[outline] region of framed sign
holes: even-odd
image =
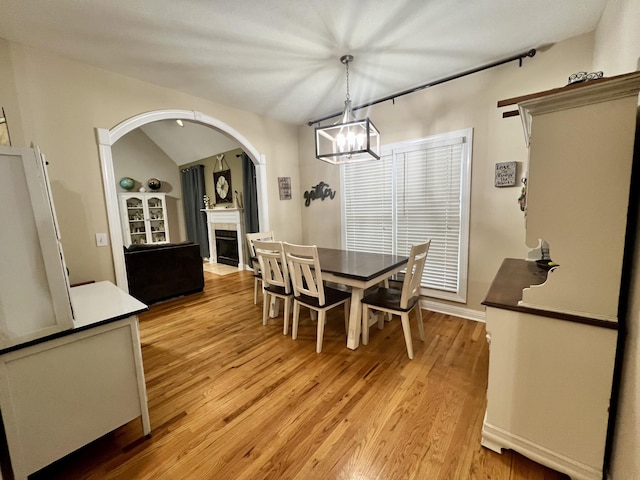
[[[279,196],[280,200],[291,200],[291,177],[278,177]]]
[[[500,163],[496,163],[495,168],[495,186],[497,187],[514,186],[516,183],[516,162],[504,162]]]
[[[231,185],[231,171],[230,169],[224,170],[213,173],[215,193],[215,203],[229,203],[233,201],[232,193],[233,193]]]

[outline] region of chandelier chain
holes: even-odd
[[[347,61],[345,62],[346,66],[346,100],[348,101],[350,100],[349,79],[349,61]]]

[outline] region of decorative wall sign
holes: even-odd
[[[516,162],[504,162],[500,163],[496,163],[495,168],[495,186],[497,187],[514,186],[516,183]]]
[[[305,203],[306,207],[310,206],[311,201],[317,199],[321,199],[323,202],[326,197],[333,199],[335,196],[336,192],[331,189],[328,184],[321,182],[312,188],[312,190],[307,191],[304,193]]]
[[[291,200],[291,177],[278,177],[279,196],[280,200]]]

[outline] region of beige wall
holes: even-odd
[[[495,108],[499,100],[566,85],[569,74],[590,67],[594,35],[588,34],[562,42],[525,60],[522,69],[514,62],[396,99],[395,104],[388,102],[372,107],[368,115],[380,130],[383,143],[393,143],[470,127],[474,129],[472,172],[471,213],[467,309],[485,311],[481,303],[500,264],[505,257],[524,257],[528,250],[525,244],[523,215],[517,202],[521,187],[494,188],[495,163],[515,160],[519,165],[519,177],[528,154],[519,117],[502,119],[502,109]],[[334,200],[321,202],[312,202],[309,207],[303,207],[303,225],[304,241],[330,247],[339,247],[341,239],[340,186],[339,168],[314,159],[314,132],[313,127],[299,127],[301,192],[323,180],[338,192]],[[365,111],[357,111],[356,116],[363,117]],[[352,77],[352,83],[357,86],[357,77]]]
[[[298,182],[296,127],[109,72],[20,45],[3,41],[0,45],[0,83],[16,86],[14,91],[8,90],[5,105],[10,106],[9,112],[12,131],[15,122],[16,145],[25,145],[32,141],[40,146],[49,160],[53,194],[61,227],[63,245],[72,283],[88,280],[114,280],[113,263],[110,249],[95,246],[95,232],[108,232],[106,213],[95,128],[111,128],[126,119],[144,112],[162,109],[183,109],[199,111],[224,122],[244,136],[266,159],[270,226],[282,238],[301,241],[301,210],[298,202],[279,203],[276,176],[285,173]]]
[[[596,30],[593,63],[592,70],[602,70],[605,76],[611,76],[635,71],[640,69],[640,2],[636,0],[608,0],[606,7]]]
[[[243,178],[242,163],[241,159],[236,156],[242,153],[242,149],[236,149],[224,152],[219,152],[209,157],[204,158],[200,160],[179,166],[180,169],[196,165],[204,165],[205,190],[212,204],[215,202],[215,187],[213,179],[213,173],[220,170],[217,155],[224,154],[224,160],[222,164],[222,170],[229,168],[231,171],[231,194],[236,190],[243,199]],[[234,199],[231,195],[229,199]]]
[[[161,188],[157,191],[166,193],[167,217],[166,224],[169,230],[169,241],[174,242],[179,242],[187,240],[186,236],[180,174],[176,163],[170,158],[140,129],[136,129],[124,136],[112,146],[112,151],[115,181],[118,194],[127,192],[119,184],[119,180],[124,177],[133,178],[136,182],[131,192],[137,192],[141,186],[150,191],[147,185],[149,178],[158,178],[161,182]]]
[[[611,469],[611,478],[615,480],[640,479],[640,401],[640,234],[636,239],[629,307],[627,319],[627,334],[613,446]],[[636,0],[609,0],[607,6],[596,31],[595,38],[593,70],[603,70],[607,76],[640,70],[640,3]]]

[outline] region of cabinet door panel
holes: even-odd
[[[73,319],[70,305],[66,272],[54,220],[52,208],[41,158],[33,149],[0,148],[0,190],[2,197],[0,204],[0,245],[0,326],[1,346],[6,347],[44,336],[73,326]]]

